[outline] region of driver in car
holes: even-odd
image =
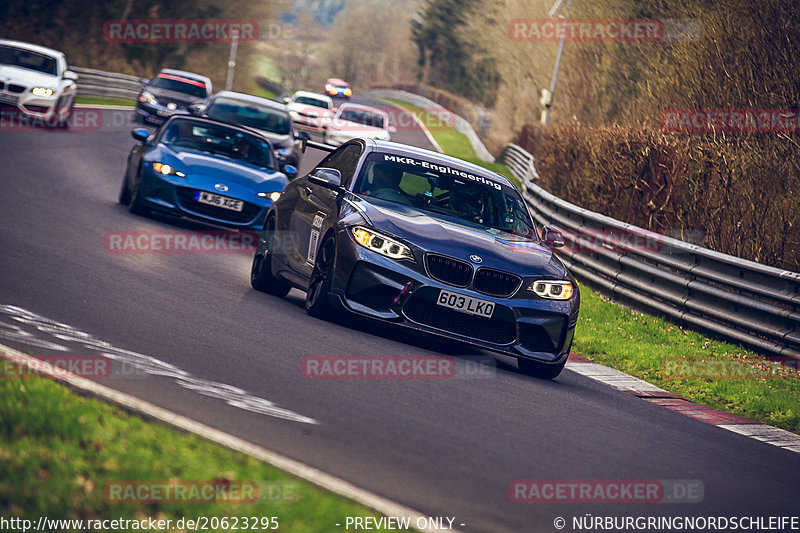
[[[396,196],[403,193],[399,186],[403,176],[403,170],[388,164],[375,164],[372,169],[372,179],[366,183],[363,189],[364,194],[385,199],[395,199]]]

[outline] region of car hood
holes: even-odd
[[[185,173],[188,177],[205,176],[231,183],[258,188],[261,184],[271,181],[286,181],[285,175],[276,170],[266,169],[261,169],[195,150],[178,148],[161,144],[158,148],[151,153],[149,159],[166,163]]]
[[[59,77],[14,66],[6,65],[0,65],[0,80],[4,81],[7,79],[11,82],[30,87],[35,86],[42,86],[50,88],[55,88],[59,82]]]
[[[304,114],[307,116],[326,117],[332,116],[332,112],[327,109],[315,106],[304,104],[291,103],[287,106],[289,110]]]
[[[412,207],[380,201],[369,201],[353,196],[351,200],[369,224],[376,229],[385,231],[425,250],[455,257],[470,262],[470,255],[478,255],[481,259],[480,266],[512,271],[523,276],[551,276],[555,278],[565,278],[568,274],[567,270],[550,249],[538,243],[527,241],[516,241],[512,236],[502,233],[494,235],[484,231],[448,221],[435,215]]]
[[[274,148],[286,148],[292,146],[294,140],[292,134],[279,134],[260,129],[254,128],[250,128],[257,131],[270,141]]]
[[[349,133],[372,134],[377,134],[384,133],[385,129],[339,119],[334,118],[331,127],[332,129],[342,131]]]

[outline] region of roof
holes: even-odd
[[[158,74],[165,74],[177,76],[181,76],[195,81],[201,81],[206,83],[206,85],[210,86],[211,82],[210,78],[191,72],[172,69],[161,69]]]
[[[323,94],[306,91],[296,91],[293,95],[293,97],[310,97],[314,98],[329,101],[333,100],[328,96]]]
[[[64,56],[64,54],[57,50],[39,45],[20,41],[0,39],[0,45],[4,45],[11,46],[51,56]]]
[[[215,99],[219,97],[223,97],[242,102],[258,104],[275,109],[288,112],[286,105],[273,100],[248,94],[231,91],[220,91],[211,98]]]
[[[413,146],[394,142],[371,139],[365,141],[371,146],[372,151],[381,152],[387,152],[405,157],[420,158],[436,163],[459,168],[470,172],[476,175],[482,176],[500,184],[506,185],[516,190],[515,186],[507,177],[477,165],[452,156]]]
[[[349,87],[349,84],[345,81],[341,79],[337,78],[330,78],[325,82],[328,84],[347,86]]]
[[[352,109],[361,110],[380,113],[385,115],[389,115],[386,111],[380,108],[366,105],[349,102],[345,102],[338,107],[338,112],[344,109]]]

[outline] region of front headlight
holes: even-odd
[[[407,246],[389,237],[367,228],[360,226],[356,226],[351,229],[357,243],[369,249],[385,256],[396,260],[403,259],[414,259],[412,252]]]
[[[280,158],[286,158],[290,156],[293,150],[293,148],[289,147],[285,148],[279,148],[275,149],[275,151],[276,155]]]
[[[537,280],[526,289],[533,292],[542,298],[558,300],[567,300],[572,297],[574,290],[571,282],[558,280]]]
[[[265,192],[260,192],[256,195],[260,197],[268,198],[272,201],[275,202],[280,198],[281,194],[280,192],[273,192],[269,193]]]
[[[139,102],[147,103],[151,105],[153,105],[157,104],[157,100],[155,96],[150,93],[145,91],[138,98]]]
[[[50,97],[54,94],[54,90],[50,88],[40,87],[34,87],[32,90],[32,95],[40,97]]]
[[[180,177],[185,177],[185,174],[176,170],[169,165],[158,162],[154,162],[153,167],[154,171],[163,175],[174,175]]]

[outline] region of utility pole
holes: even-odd
[[[225,90],[229,91],[232,89],[236,59],[239,37],[238,30],[232,30],[232,39],[228,65],[227,76]]]
[[[552,17],[560,16],[559,14],[566,1],[566,9],[563,17],[564,23],[558,46],[554,69],[549,90],[544,88],[542,91],[542,96],[540,101],[544,108],[541,115],[541,123],[545,126],[548,122],[554,93],[562,54],[566,36],[569,12],[571,0],[557,0],[548,14]]]

